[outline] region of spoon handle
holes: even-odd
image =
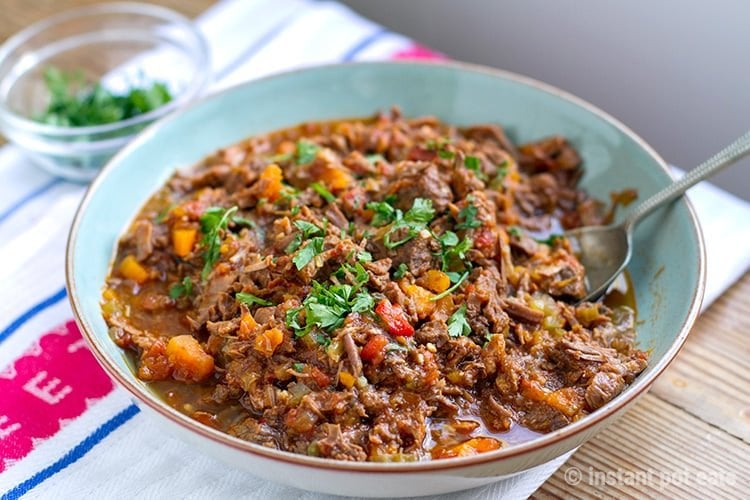
[[[661,205],[669,202],[681,195],[695,184],[711,176],[739,160],[750,153],[750,132],[747,132],[732,143],[704,162],[689,172],[680,179],[652,196],[637,206],[623,222],[623,227],[629,232],[639,221]]]

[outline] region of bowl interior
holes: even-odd
[[[491,122],[502,124],[515,141],[530,141],[554,134],[564,135],[576,146],[584,159],[586,172],[582,185],[600,199],[608,200],[610,192],[634,187],[643,199],[671,181],[660,159],[644,144],[611,119],[585,104],[545,87],[500,72],[453,65],[374,63],[315,68],[252,82],[207,99],[147,130],[133,143],[117,155],[94,184],[81,209],[69,243],[68,270],[69,285],[81,321],[109,366],[141,392],[141,397],[153,398],[145,384],[135,378],[122,351],[110,340],[99,307],[100,294],[117,239],[144,202],[176,168],[190,166],[219,147],[233,143],[248,136],[311,120],[364,116],[397,104],[407,116],[433,114],[448,122],[461,125]],[[630,271],[636,290],[639,319],[640,346],[651,349],[651,365],[626,392],[598,412],[606,413],[631,393],[639,392],[676,352],[697,310],[703,287],[702,241],[687,201],[681,200],[666,209],[662,209],[638,227],[635,236],[635,252]]]

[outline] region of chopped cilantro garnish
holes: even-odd
[[[465,316],[467,308],[465,304],[462,304],[447,321],[448,332],[451,337],[468,336],[471,332],[471,328]]]
[[[481,162],[479,158],[475,156],[466,156],[464,159],[464,166],[469,169],[475,171],[479,171],[481,167]]]
[[[439,254],[441,261],[441,269],[445,272],[453,268],[458,264],[465,268],[468,264],[464,262],[466,258],[466,254],[471,248],[473,243],[472,239],[467,237],[460,241],[457,235],[451,231],[447,231],[437,239],[441,245],[441,250]]]
[[[302,363],[293,363],[293,367],[294,371],[300,373],[304,371],[305,365]]]
[[[538,243],[545,244],[549,246],[554,246],[554,245],[558,239],[560,239],[564,238],[564,236],[559,234],[551,234],[548,238],[544,239],[535,239]]]
[[[183,297],[188,297],[192,295],[193,291],[193,284],[190,277],[185,276],[181,282],[172,285],[169,290],[169,296],[173,299],[177,299]]]
[[[273,302],[266,300],[249,293],[240,292],[236,294],[236,299],[240,302],[248,306],[255,304],[263,306],[270,306],[274,305]]]
[[[323,230],[314,224],[307,221],[301,220],[297,220],[292,223],[301,231],[304,238],[308,238],[312,236],[316,236],[322,234]]]
[[[471,203],[470,203],[460,211],[458,216],[459,222],[455,227],[459,230],[464,229],[472,229],[480,227],[483,224],[477,218],[478,209]]]
[[[405,274],[408,270],[408,266],[405,263],[401,263],[396,270],[393,275],[394,279],[401,279]]]
[[[49,103],[44,112],[34,117],[36,121],[50,125],[65,127],[76,127],[106,124],[128,119],[151,111],[164,105],[172,100],[171,94],[165,83],[155,82],[149,86],[135,87],[123,94],[116,94],[105,88],[99,83],[88,85],[82,72],[66,72],[54,67],[47,67],[44,73],[44,80],[50,95]]]
[[[383,201],[381,202],[370,202],[366,204],[365,208],[374,212],[372,223],[375,227],[378,227],[386,225],[390,223],[396,219],[397,210],[387,201]]]
[[[299,213],[301,209],[299,205],[293,205],[290,210],[290,214],[293,216],[295,216]]]
[[[200,218],[200,222],[201,230],[204,235],[201,243],[204,248],[204,266],[201,275],[202,279],[205,281],[219,258],[221,242],[220,231],[227,229],[228,222],[239,208],[235,206],[228,209],[221,207],[208,207]]]
[[[382,154],[370,154],[365,157],[367,161],[371,164],[375,164],[380,161],[386,161]]]
[[[508,234],[512,236],[518,237],[520,238],[523,234],[523,230],[517,226],[508,226],[507,229]]]
[[[283,153],[279,154],[266,158],[266,160],[271,163],[281,163],[286,162],[294,158],[294,155],[291,153]]]
[[[434,218],[435,213],[430,199],[416,198],[413,203],[412,207],[403,215],[397,209],[395,220],[384,236],[384,244],[390,250],[406,243],[418,235],[422,230],[426,229],[428,223]],[[401,239],[397,241],[391,241],[391,235],[402,229],[406,229],[406,235]]]
[[[235,225],[242,226],[246,226],[252,228],[256,227],[256,223],[253,221],[249,219],[239,216],[233,216],[231,220]]]
[[[334,202],[336,198],[327,188],[321,184],[317,182],[310,183],[311,188],[325,200],[330,203]]]
[[[295,159],[297,164],[302,165],[308,164],[314,161],[318,152],[321,149],[318,145],[306,140],[301,140],[297,142],[296,148]]]
[[[444,149],[440,149],[437,153],[440,158],[447,159],[452,159],[455,157],[455,153],[451,151]]]
[[[370,262],[374,259],[373,258],[371,253],[366,251],[360,251],[357,255],[357,260],[360,262]]]
[[[359,286],[346,284],[335,284],[328,287],[313,280],[311,293],[303,300],[301,307],[288,310],[286,314],[286,325],[295,332],[296,337],[301,337],[309,333],[315,328],[329,332],[341,326],[346,316],[353,312],[368,312],[374,307],[374,298],[365,291],[359,290]],[[299,317],[304,311],[304,319]]]
[[[314,237],[307,242],[295,255],[292,260],[298,270],[300,270],[308,264],[318,255],[323,252],[324,241],[324,237]]]

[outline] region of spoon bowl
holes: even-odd
[[[634,227],[656,209],[673,201],[699,182],[706,179],[733,164],[750,153],[750,131],[742,136],[681,178],[655,194],[637,206],[620,225],[582,227],[566,232],[565,236],[569,241],[586,271],[587,294],[580,302],[593,301],[602,296],[625,268],[632,256],[632,235]]]

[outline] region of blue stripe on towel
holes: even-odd
[[[342,58],[342,62],[348,62],[353,60],[359,53],[379,39],[383,36],[390,32],[384,28],[380,28],[375,31],[364,38],[347,52],[346,52]]]
[[[22,326],[28,321],[41,312],[65,298],[67,294],[65,287],[63,287],[52,295],[39,302],[23,313],[8,326],[0,332],[0,342],[2,342]]]
[[[103,424],[93,432],[56,462],[35,474],[30,478],[26,480],[7,492],[2,496],[2,500],[13,500],[19,498],[43,482],[77,461],[84,456],[95,446],[105,438],[128,421],[140,411],[133,403],[119,413]]]
[[[63,182],[61,178],[55,178],[32,191],[15,202],[8,208],[4,212],[0,213],[0,224],[4,222],[8,218],[15,212],[29,202],[42,195],[53,188],[57,185]]]

